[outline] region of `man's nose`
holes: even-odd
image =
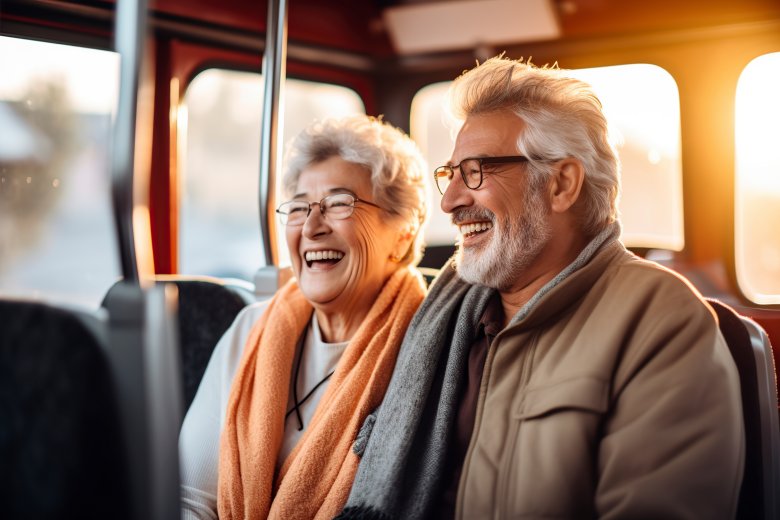
[[[473,202],[471,192],[473,191],[466,186],[461,174],[458,172],[454,172],[452,180],[442,196],[441,205],[441,209],[446,213],[451,213],[459,207],[469,207]]]

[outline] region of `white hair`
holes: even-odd
[[[497,56],[466,72],[454,81],[449,92],[449,107],[453,118],[462,121],[471,115],[510,110],[526,124],[518,143],[518,151],[529,158],[528,174],[536,178],[548,179],[554,170],[549,161],[572,157],[582,162],[585,173],[583,188],[583,232],[592,237],[618,219],[617,202],[620,186],[620,167],[617,154],[609,136],[608,125],[600,102],[590,86],[583,81],[567,76],[565,70],[538,66]]]

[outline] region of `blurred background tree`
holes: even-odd
[[[63,178],[79,142],[79,137],[76,132],[76,116],[69,101],[63,82],[54,79],[49,81],[35,81],[28,86],[20,101],[2,102],[4,115],[0,120],[0,137],[4,145],[0,154],[0,271],[21,253],[36,243],[40,239],[42,224],[57,205],[64,187]]]

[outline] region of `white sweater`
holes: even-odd
[[[225,414],[233,379],[241,359],[246,341],[254,324],[265,313],[268,301],[251,305],[242,310],[216,346],[194,399],[185,417],[179,439],[182,503],[182,519],[217,519],[217,490],[219,447],[219,438],[224,425]],[[322,341],[319,327],[314,313],[305,337],[297,387],[299,402],[316,385],[334,370],[348,342],[330,344]],[[304,432],[298,430],[299,424],[295,411],[287,416],[283,441],[277,459],[278,469]],[[311,419],[328,383],[324,382],[299,408],[305,428]],[[295,404],[291,390],[287,410],[291,410]],[[295,378],[295,366],[290,377]]]

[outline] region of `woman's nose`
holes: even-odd
[[[313,203],[310,207],[309,213],[303,225],[303,234],[307,237],[313,237],[326,232],[329,228],[322,212],[319,204]]]

